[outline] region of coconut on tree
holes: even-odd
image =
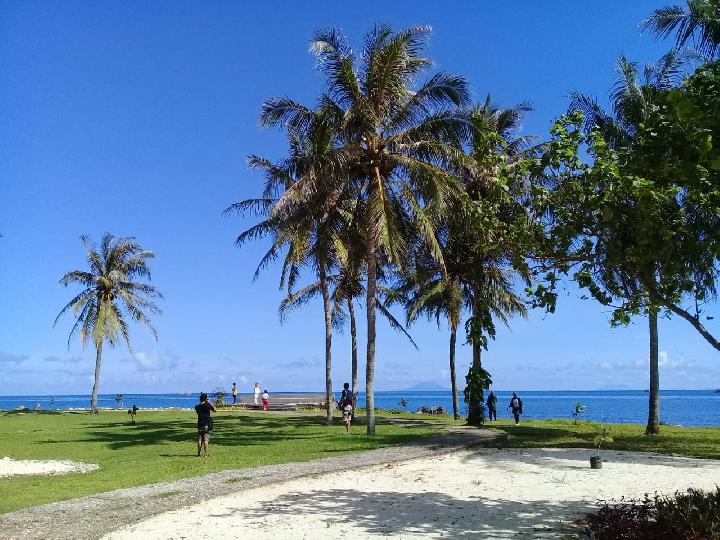
[[[76,319],[68,338],[68,349],[73,336],[78,333],[83,347],[89,339],[95,348],[96,354],[94,381],[90,406],[93,413],[98,413],[97,400],[99,388],[103,346],[105,342],[114,348],[122,340],[131,351],[131,346],[128,322],[133,321],[146,327],[156,340],[158,335],[147,314],[161,314],[155,301],[162,298],[162,294],[149,284],[139,280],[143,279],[150,280],[150,269],[148,263],[155,255],[141,246],[131,237],[117,237],[106,233],[97,247],[85,236],[80,237],[87,252],[88,270],[76,270],[66,273],[59,282],[62,287],[77,284],[84,288],[59,312],[54,324],[69,310]]]

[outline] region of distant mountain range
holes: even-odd
[[[401,390],[420,391],[446,391],[450,389],[447,387],[431,381],[424,381],[426,382],[421,382],[409,387],[403,389]]]

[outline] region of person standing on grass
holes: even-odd
[[[237,383],[233,382],[232,390],[233,404],[235,404],[237,400],[238,391],[237,390],[236,384]]]
[[[487,399],[486,404],[488,409],[489,417],[489,421],[493,421],[493,419],[497,422],[497,398],[492,390]]]
[[[353,409],[353,394],[349,387],[349,383],[345,382],[343,390],[338,405],[343,414],[343,421],[347,433],[350,433]]]
[[[259,384],[259,383],[256,382],[253,389],[254,395],[254,404],[257,405],[259,404],[259,400],[261,392],[261,388]]]
[[[201,393],[199,398],[201,402],[194,407],[198,418],[197,422],[198,436],[198,446],[197,457],[200,457],[202,449],[205,457],[209,457],[209,445],[210,433],[213,428],[213,421],[211,417],[211,412],[216,411],[216,407],[208,401],[208,397],[206,393]]]
[[[269,405],[269,396],[270,398],[267,388],[262,395],[262,399],[263,411],[268,411]]]
[[[513,392],[513,398],[512,396],[509,406],[508,404],[508,409],[511,409],[515,420],[515,425],[519,425],[520,421],[520,415],[523,414],[523,407],[522,400],[518,397],[517,393]]]

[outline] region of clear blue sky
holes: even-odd
[[[257,381],[272,390],[311,390],[323,388],[323,332],[321,304],[310,305],[281,326],[276,315],[278,270],[272,267],[253,285],[254,266],[267,246],[259,243],[239,251],[232,241],[252,220],[220,217],[221,210],[234,201],[258,195],[263,180],[246,169],[246,156],[252,152],[276,158],[285,150],[281,133],[258,128],[257,117],[262,100],[284,94],[312,104],[321,86],[306,45],[315,27],[340,26],[355,43],[375,21],[397,26],[428,24],[434,28],[429,53],[440,69],[466,75],[478,100],[490,93],[499,104],[511,105],[527,99],[537,108],[525,121],[525,132],[545,136],[552,120],[567,108],[567,91],[576,88],[604,99],[613,78],[614,61],[620,52],[644,63],[658,58],[667,46],[637,32],[637,25],[659,2],[498,1],[451,2],[116,2],[0,2],[0,265],[0,394],[89,393],[95,353],[73,341],[69,352],[65,346],[71,319],[51,328],[55,315],[73,293],[56,284],[65,271],[84,266],[81,233],[97,238],[104,232],[136,236],[143,245],[157,252],[152,281],[165,293],[164,314],[155,318],[161,339],[155,344],[141,328],[134,328],[135,354],[122,348],[105,353],[101,392],[168,392],[216,388],[236,380],[243,391]],[[540,312],[501,331],[483,358],[500,389],[643,388],[647,380],[647,331],[644,319],[627,328],[611,330],[602,307],[570,293],[561,298],[557,314],[545,317]],[[447,386],[447,329],[423,322],[412,329],[420,351],[382,324],[379,330],[377,388],[397,389],[428,381]],[[717,354],[683,321],[660,321],[662,388],[704,388],[720,386]],[[349,334],[334,339],[335,387],[349,378]],[[469,362],[470,348],[458,348],[461,381]]]

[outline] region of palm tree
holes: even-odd
[[[425,257],[425,266],[418,263],[415,271],[409,274],[405,273],[399,289],[403,295],[407,295],[406,302],[407,321],[409,325],[423,315],[430,319],[434,318],[439,327],[441,318],[446,319],[450,330],[449,357],[449,364],[454,420],[459,418],[458,392],[455,360],[457,331],[462,311],[463,297],[460,276],[452,275],[443,275],[442,271],[431,257]],[[448,257],[444,255],[446,262]]]
[[[328,168],[348,172],[366,204],[365,259],[367,278],[366,300],[367,314],[366,389],[367,433],[375,435],[374,382],[376,339],[376,314],[378,290],[378,259],[395,265],[402,261],[407,241],[403,234],[403,221],[411,221],[440,260],[442,256],[426,211],[429,206],[434,213],[441,214],[457,185],[456,178],[449,171],[462,165],[465,157],[456,144],[467,134],[468,126],[456,109],[468,101],[468,86],[463,78],[442,73],[435,74],[417,90],[412,89],[414,82],[432,63],[421,55],[431,28],[414,27],[396,32],[386,25],[377,25],[365,37],[365,45],[359,61],[337,30],[322,30],[315,35],[310,47],[318,58],[318,68],[325,77],[327,90],[322,106],[336,119],[343,145],[327,164]]]
[[[595,99],[577,92],[572,92],[570,110],[578,110],[584,113],[585,120],[585,130],[590,131],[597,128],[610,146],[616,149],[626,148],[631,146],[639,125],[647,119],[654,106],[654,98],[658,91],[666,90],[677,85],[683,76],[684,57],[677,51],[670,51],[655,64],[646,65],[641,73],[637,64],[628,60],[624,55],[619,57],[617,70],[619,75],[610,93],[611,113],[605,112]],[[660,432],[659,409],[659,372],[657,306],[653,305],[647,295],[647,289],[636,279],[625,279],[625,287],[632,295],[641,299],[648,315],[649,331],[649,369],[650,373],[649,392],[649,409],[646,434],[656,434]],[[658,261],[650,267],[639,270],[653,282],[657,273]]]
[[[89,271],[74,270],[65,274],[58,283],[65,286],[76,282],[85,288],[63,308],[55,319],[55,325],[65,312],[70,310],[76,319],[68,338],[68,349],[72,338],[78,330],[83,347],[88,339],[92,340],[96,350],[95,374],[91,400],[91,412],[98,413],[97,402],[103,346],[105,341],[113,347],[122,339],[131,351],[127,318],[144,325],[157,340],[157,333],[145,312],[156,314],[162,313],[153,300],[162,299],[162,294],[149,284],[133,281],[137,278],[150,278],[148,260],[154,258],[154,253],[144,249],[131,238],[121,238],[105,233],[98,248],[85,236],[80,237],[87,251]]]
[[[511,168],[523,158],[537,154],[539,147],[532,145],[535,137],[518,135],[524,115],[533,109],[527,104],[522,103],[510,108],[496,107],[489,95],[484,102],[468,112],[473,127],[468,152],[474,163],[473,174],[464,177],[464,189],[469,202],[459,205],[453,212],[449,225],[447,250],[453,254],[451,263],[464,286],[465,303],[469,306],[471,317],[467,325],[469,338],[472,345],[472,363],[469,377],[474,373],[482,372],[481,352],[495,335],[494,319],[508,326],[510,318],[516,315],[527,317],[526,308],[514,289],[516,278],[529,283],[529,270],[513,266],[515,255],[522,255],[523,248],[515,238],[515,231],[522,231],[529,224],[525,211],[511,194],[516,186],[498,184],[495,177],[512,178],[503,172],[503,168]],[[483,421],[483,389],[467,387],[465,392],[468,403],[468,423],[479,423]],[[479,211],[491,223],[484,228],[468,227]]]
[[[344,190],[348,184],[335,185],[324,180],[319,166],[325,154],[332,150],[335,137],[332,124],[324,114],[297,106],[296,114],[302,121],[280,122],[276,119],[268,119],[268,104],[260,120],[266,124],[282,123],[288,133],[290,155],[278,164],[254,155],[249,158],[250,167],[263,171],[267,177],[263,198],[246,200],[232,205],[224,212],[244,212],[251,209],[265,216],[264,220],[242,233],[235,242],[240,246],[248,240],[264,236],[272,236],[272,246],[260,262],[256,274],[270,262],[276,259],[281,251],[286,250],[279,288],[287,287],[289,299],[295,297],[306,301],[307,287],[297,292],[293,291],[303,265],[309,265],[318,279],[316,290],[322,295],[325,330],[326,423],[332,424],[333,415],[332,360],[332,311],[328,273],[335,260],[334,251],[339,243],[338,232],[345,227],[342,222],[348,215],[342,207],[352,200]],[[306,189],[307,179],[312,179],[312,189]],[[287,302],[281,303],[281,320],[285,306]]]
[[[720,58],[720,0],[687,0],[686,8],[676,5],[656,9],[640,26],[642,30],[649,29],[658,39],[663,39],[675,32],[676,44],[677,49],[683,47],[689,43],[693,44],[696,50],[710,58]]]

